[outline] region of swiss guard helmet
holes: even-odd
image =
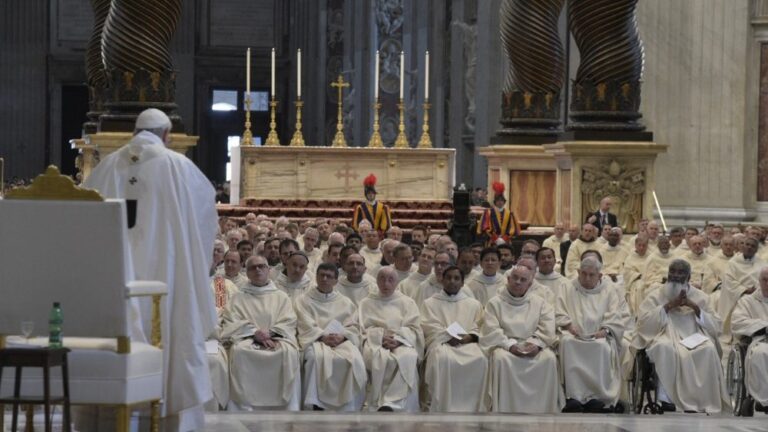
[[[376,193],[375,186],[377,180],[376,176],[372,173],[371,172],[364,180],[364,193],[367,197],[368,193],[378,194]]]

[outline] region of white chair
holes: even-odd
[[[28,189],[0,201],[0,331],[0,348],[25,340],[8,335],[19,335],[21,321],[33,321],[36,335],[47,335],[49,313],[53,302],[60,301],[64,316],[63,331],[64,346],[72,350],[68,356],[71,404],[117,406],[117,431],[128,430],[132,406],[151,404],[151,427],[154,432],[159,426],[159,408],[163,387],[163,357],[161,349],[150,344],[131,341],[130,303],[133,296],[153,295],[158,314],[160,297],[167,292],[164,282],[134,281],[127,235],[125,202],[121,200],[102,200],[95,192],[76,189],[69,178],[59,176],[50,169]],[[25,373],[22,384],[22,394],[40,393],[42,374]],[[47,345],[47,336],[29,340],[32,345]],[[61,388],[60,376],[53,375],[51,389]],[[12,388],[12,378],[3,377],[2,389]],[[159,345],[159,333],[153,333],[153,342]],[[152,317],[159,331],[159,314]],[[0,416],[0,431],[4,427]],[[94,201],[80,201],[89,197]]]

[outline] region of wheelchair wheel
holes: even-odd
[[[747,393],[745,379],[745,367],[744,362],[745,354],[742,350],[742,346],[736,345],[731,350],[729,354],[726,373],[726,386],[729,396],[732,410],[735,416],[752,416],[754,413],[754,403]]]
[[[638,414],[642,413],[644,398],[644,380],[648,379],[644,375],[645,371],[644,364],[647,360],[644,352],[640,351],[636,353],[633,365],[631,378],[629,381],[629,391],[631,407],[631,412]]]

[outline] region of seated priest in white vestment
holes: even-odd
[[[224,270],[223,260],[227,249],[226,243],[221,240],[217,239],[214,241],[213,260],[212,265],[209,274],[213,277],[216,273],[223,274]]]
[[[413,254],[410,246],[404,243],[399,243],[393,250],[393,261],[392,265],[398,275],[398,284],[410,276],[413,270]]]
[[[248,280],[244,273],[242,272],[243,268],[241,256],[236,250],[230,250],[225,253],[223,265],[224,269],[223,274],[224,277],[235,285],[238,289],[247,284]]]
[[[588,250],[599,250],[603,247],[596,241],[598,234],[598,228],[590,223],[588,223],[583,225],[579,238],[571,242],[566,258],[565,267],[565,276],[570,279],[571,279],[577,276],[580,259],[582,253]]]
[[[690,285],[690,264],[685,260],[675,259],[670,265],[666,284],[652,291],[640,305],[636,335],[633,345],[636,349],[646,349],[649,358],[654,365],[659,382],[658,394],[664,411],[675,411],[720,413],[725,392],[722,368],[720,360],[721,354],[718,337],[721,327],[721,321],[716,312],[709,307],[707,295]]]
[[[367,273],[375,278],[381,268],[389,266],[394,262],[394,257],[393,253],[395,248],[400,244],[398,241],[390,239],[384,239],[380,244],[381,256],[379,261],[370,263],[367,261]]]
[[[763,407],[768,406],[768,358],[768,346],[766,333],[768,329],[768,267],[763,267],[760,272],[759,281],[760,287],[751,294],[742,296],[738,301],[732,313],[731,322],[731,332],[735,338],[748,337],[752,339],[748,349],[745,361],[745,382],[749,395]]]
[[[741,296],[752,294],[759,285],[759,272],[765,264],[756,254],[758,250],[759,244],[757,240],[751,237],[745,237],[742,252],[734,256],[729,262],[721,288],[720,297],[717,306],[719,315],[723,322],[723,338],[726,343],[730,343],[730,317],[733,309]]]
[[[427,280],[432,273],[436,252],[434,247],[428,245],[423,247],[417,259],[417,270],[413,272],[404,280],[398,284],[398,290],[410,297],[413,298],[417,295],[420,284]]]
[[[554,227],[554,233],[542,242],[542,247],[543,247],[552,249],[555,253],[556,259],[556,264],[560,264],[562,260],[560,256],[560,244],[568,239],[565,236],[565,228],[563,223],[557,223]]]
[[[647,264],[649,255],[648,250],[648,240],[646,234],[638,234],[635,239],[633,252],[629,254],[624,263],[623,272],[623,279],[626,298],[633,315],[637,315],[637,311],[639,304],[643,300],[642,295],[644,291],[644,284],[642,278],[646,271]]]
[[[454,265],[454,260],[448,252],[438,252],[434,257],[433,273],[424,281],[420,284],[416,290],[411,292],[407,295],[414,300],[420,309],[426,299],[439,292],[442,291],[442,277],[444,270],[450,266]],[[472,291],[465,285],[462,289],[469,297],[474,298]]]
[[[424,379],[427,389],[429,412],[487,412],[486,399],[486,389],[488,366],[488,360],[478,344],[483,318],[483,307],[478,301],[467,296],[461,289],[464,284],[464,275],[458,267],[452,266],[444,271],[442,280],[443,290],[424,301],[421,312],[422,318],[421,323],[427,347],[424,374]]]
[[[611,228],[608,233],[607,238],[607,242],[601,251],[603,262],[603,274],[611,278],[612,282],[619,284],[623,289],[623,269],[624,263],[629,253],[625,247],[621,243],[622,232],[620,228]]]
[[[298,319],[298,339],[303,352],[303,381],[304,407],[317,409],[339,411],[359,411],[363,405],[367,380],[366,368],[359,348],[361,341],[357,308],[350,299],[335,291],[334,286],[337,282],[338,270],[334,265],[325,263],[319,265],[316,271],[317,285],[306,292],[295,301],[295,308]]]
[[[722,281],[725,277],[725,274],[727,270],[728,264],[733,257],[736,251],[735,248],[735,240],[733,236],[728,235],[723,237],[720,243],[720,247],[716,249],[710,249],[709,252],[713,259],[713,270],[718,278]]]
[[[250,283],[243,287],[231,300],[223,316],[223,326],[222,337],[232,339],[230,354],[231,400],[241,409],[265,408],[299,410],[301,389],[299,354],[295,336],[297,320],[290,298],[269,280],[269,267],[265,257],[252,256],[246,264],[246,270]]]
[[[367,404],[370,411],[400,411],[417,412],[419,408],[418,392],[419,382],[417,364],[423,353],[423,338],[418,307],[412,299],[397,291],[397,274],[392,267],[383,267],[377,276],[378,291],[372,293],[360,302],[359,313],[364,340],[363,345],[363,355],[370,378]]]
[[[382,258],[382,252],[380,246],[381,240],[378,231],[371,229],[364,233],[361,232],[361,236],[363,237],[364,245],[360,250],[360,254],[366,259],[367,266],[371,267],[376,264],[380,263]]]
[[[376,280],[366,273],[366,262],[362,255],[356,253],[352,247],[347,246],[343,249],[349,248],[352,249],[352,254],[346,257],[343,264],[344,275],[340,276],[338,281],[334,290],[340,294],[350,299],[357,308],[360,302],[370,294],[368,293],[377,291]]]
[[[309,259],[303,251],[291,252],[285,261],[283,271],[273,280],[277,288],[285,293],[294,301],[301,295],[311,288],[313,281],[308,272],[308,268],[310,264]]]
[[[309,264],[308,268],[310,272],[313,272],[320,263],[322,256],[322,251],[316,247],[319,240],[319,233],[315,228],[309,227],[304,233],[302,251],[306,254],[309,259]]]
[[[498,250],[494,247],[487,247],[481,251],[480,258],[481,272],[475,274],[466,280],[466,284],[483,307],[487,304],[490,299],[495,296],[498,292],[506,287],[506,280],[503,274],[499,272],[500,266],[500,255]]]
[[[283,264],[281,260],[281,254],[280,250],[281,240],[275,237],[265,239],[261,253],[267,260],[270,267],[270,279],[274,279],[283,269]],[[295,250],[298,251],[298,243],[295,243]]]
[[[554,308],[556,303],[556,297],[554,292],[545,285],[538,282],[534,279],[529,290],[531,294],[540,296]],[[535,275],[537,271],[537,265],[535,255],[522,255],[517,261],[516,266],[522,266],[527,268]],[[509,270],[506,275],[509,276]]]
[[[643,287],[641,298],[645,298],[652,287],[655,287],[666,282],[669,265],[675,256],[671,251],[671,243],[668,237],[664,236],[660,236],[657,243],[657,250],[649,255],[646,265],[645,273],[642,275]]]
[[[275,265],[269,260],[269,256],[265,254],[270,264],[270,279],[274,282],[285,269],[286,263],[291,254],[299,251],[300,249],[298,242],[290,238],[280,240],[277,240],[279,254],[278,255],[278,261]],[[267,244],[274,245],[274,241],[268,240],[265,243],[265,252],[267,252],[266,246]]]
[[[566,398],[566,404],[562,412],[609,412],[613,409],[622,410],[616,405],[619,400],[621,385],[621,343],[629,316],[621,312],[623,300],[619,290],[608,286],[604,281],[601,273],[602,265],[594,256],[583,259],[579,267],[578,276],[557,300],[556,323],[560,333],[559,354]]]
[[[217,315],[217,327],[214,335],[211,335],[206,343],[206,351],[214,398],[206,404],[206,410],[211,411],[226,408],[230,398],[230,387],[229,364],[228,356],[226,350],[220,342],[220,337],[222,318],[224,311],[232,297],[239,292],[239,289],[230,281],[221,275],[215,275],[211,283]],[[215,345],[216,349],[208,348]]]
[[[555,269],[557,265],[555,251],[547,247],[541,247],[536,255],[537,270],[535,274],[534,281],[546,287],[551,291],[554,300],[570,285],[570,281],[562,275]],[[553,311],[556,305],[554,301],[551,304]]]
[[[706,252],[706,244],[707,240],[703,237],[698,235],[693,237],[689,240],[690,250],[679,257],[685,259],[691,266],[691,276],[690,285],[702,291],[706,294],[712,293],[719,281],[714,272],[714,267],[712,258]]]
[[[533,281],[533,272],[522,266],[514,266],[508,274],[508,286],[489,301],[485,308],[485,317],[480,342],[490,359],[489,395],[491,411],[517,413],[555,413],[560,411],[563,400],[562,391],[557,373],[557,360],[552,348],[556,341],[554,309],[542,298],[532,294],[529,290]]]

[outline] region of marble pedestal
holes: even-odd
[[[91,171],[98,163],[100,159],[105,157],[118,149],[127,143],[134,134],[127,132],[99,132],[99,133],[88,135],[84,138],[70,140],[72,147],[80,152],[76,163],[80,174],[81,180],[85,180],[89,176]],[[183,134],[171,133],[171,143],[166,146],[179,153],[186,155],[188,150],[196,145],[199,137]]]
[[[581,224],[588,214],[597,210],[602,197],[610,196],[614,202],[612,212],[618,215],[620,225],[625,232],[636,232],[640,218],[653,218],[654,202],[652,192],[655,187],[655,162],[658,155],[667,151],[667,145],[653,142],[601,141],[565,141],[541,146],[543,150],[554,157],[556,165],[556,218],[567,223]]]

